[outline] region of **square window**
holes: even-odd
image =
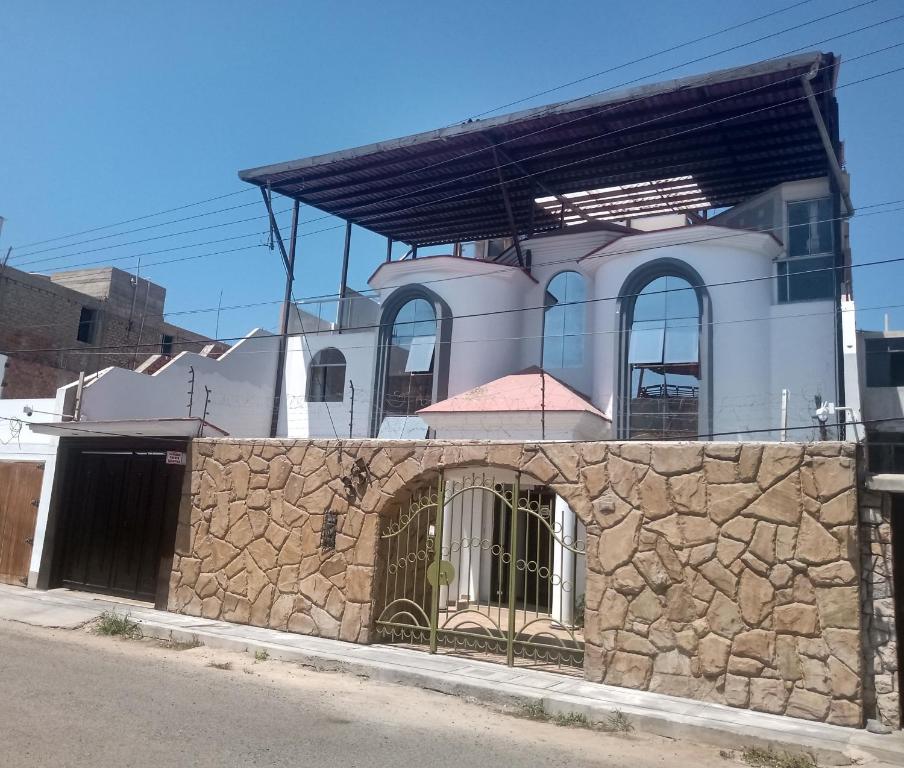
[[[792,202],[787,204],[788,216],[788,227],[787,250],[789,257],[802,257],[833,253],[833,220],[831,198],[824,198],[816,200]]]
[[[866,383],[868,387],[904,387],[904,336],[894,338],[882,338],[866,339],[864,347],[866,362]]]
[[[165,355],[171,355],[172,353],[174,338],[172,335],[167,334],[163,334],[161,340],[161,353]]]
[[[778,284],[778,302],[783,303],[829,299],[834,298],[835,284],[835,273],[832,256],[814,258],[784,260],[777,264]]]

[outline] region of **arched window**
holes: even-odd
[[[657,438],[676,439],[697,439],[709,432],[709,380],[708,297],[698,275],[685,264],[664,260],[639,268],[626,282],[620,302],[622,319],[620,424],[622,437],[633,439]]]
[[[437,321],[433,305],[426,298],[411,298],[400,307],[392,320],[385,345],[385,382],[383,392],[382,416],[403,416],[410,415],[433,402],[434,380],[434,359],[436,355]]]
[[[557,274],[548,283],[545,295],[545,302],[543,336],[543,367],[548,369],[583,367],[585,343],[586,292],[584,276],[574,271],[565,271]]]
[[[313,356],[309,370],[307,393],[307,402],[342,402],[344,397],[346,362],[344,355],[336,348],[329,347],[319,351]]]

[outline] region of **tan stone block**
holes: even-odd
[[[692,666],[690,658],[676,650],[660,653],[654,656],[653,663],[653,669],[655,674],[664,675],[678,675],[689,677],[692,675]]]
[[[737,462],[733,460],[726,461],[709,459],[704,462],[704,473],[707,484],[713,484],[734,483],[738,482]]]
[[[673,507],[680,513],[695,515],[703,515],[707,514],[706,485],[700,473],[689,474],[673,476],[668,479],[668,485]]]
[[[693,621],[697,618],[697,611],[696,604],[686,584],[677,584],[668,589],[665,599],[666,614],[670,621],[681,624]],[[654,617],[648,621],[653,621],[661,615],[661,602],[648,590],[635,600],[639,607],[635,610],[635,605],[633,602],[631,608],[637,615],[646,618],[651,615]],[[645,606],[638,602],[641,598],[645,598]],[[642,609],[643,613],[638,613]]]
[[[340,622],[334,618],[323,609],[313,604],[310,609],[310,614],[316,626],[316,636],[332,639],[338,639],[340,630]]]
[[[688,583],[692,585],[691,590],[691,594],[694,599],[702,602],[708,604],[712,601],[716,592],[715,587],[700,574],[694,574]]]
[[[679,521],[683,536],[683,544],[686,546],[697,546],[716,541],[719,534],[719,528],[712,521],[705,517],[685,516],[679,516]]]
[[[728,675],[747,677],[758,677],[762,675],[765,665],[761,662],[754,659],[732,655],[729,659],[727,669]]]
[[[373,572],[370,568],[361,566],[350,566],[346,572],[346,596],[349,601],[360,603],[370,603],[373,580]]]
[[[221,601],[216,597],[209,597],[201,601],[200,614],[203,618],[214,619],[219,618],[222,605]]]
[[[370,620],[370,605],[354,603],[346,603],[341,620],[339,639],[350,642],[361,642],[362,634],[366,634]]]
[[[812,636],[817,632],[818,620],[816,609],[811,605],[795,603],[778,606],[773,610],[773,626],[776,631],[796,635],[807,635]]]
[[[772,443],[763,447],[759,469],[757,473],[757,482],[761,488],[766,489],[791,473],[800,465],[803,457],[803,446],[799,444],[787,443]]]
[[[715,677],[725,673],[731,648],[731,642],[717,635],[711,633],[700,640],[698,646],[697,656],[699,660],[701,674],[707,677]]]
[[[246,549],[252,556],[261,569],[266,570],[277,566],[277,551],[271,544],[264,539],[257,539],[248,545]]]
[[[725,703],[730,706],[744,708],[748,706],[750,694],[750,683],[748,679],[730,674],[726,676],[724,690]]]
[[[299,529],[295,529],[290,531],[278,554],[277,565],[296,565],[302,562],[302,536]]]
[[[716,592],[706,614],[711,630],[715,633],[726,638],[733,638],[745,628],[736,602],[730,599],[720,592]]]
[[[774,601],[774,589],[769,581],[749,570],[745,570],[740,579],[737,596],[742,616],[747,623],[752,626],[758,626],[771,611]]]
[[[662,564],[672,581],[681,581],[684,577],[684,567],[676,552],[669,542],[662,537],[657,537],[655,550],[659,557]]]
[[[823,661],[818,659],[804,656],[799,656],[799,665],[802,675],[802,686],[808,690],[823,694],[827,694],[831,691],[827,666]]]
[[[785,563],[780,563],[772,568],[769,578],[774,587],[778,588],[782,588],[791,584],[794,573],[792,569]]]
[[[653,471],[648,470],[639,486],[639,503],[647,518],[655,520],[668,516],[674,511],[669,500],[667,479]]]
[[[724,536],[720,536],[717,544],[716,553],[718,559],[721,564],[726,567],[730,566],[745,550],[745,543]]]
[[[787,716],[819,721],[825,720],[831,703],[829,697],[811,691],[795,688],[792,692],[785,712]]]
[[[630,561],[637,547],[639,531],[642,520],[642,514],[635,509],[620,523],[602,532],[599,539],[598,552],[599,560],[604,572],[611,573],[619,567]]]
[[[633,564],[629,563],[615,571],[612,578],[612,585],[621,593],[627,595],[634,595],[638,594],[646,587],[646,583],[644,579]]]
[[[624,630],[619,630],[617,633],[616,646],[619,650],[632,653],[637,653],[645,655],[652,656],[657,653],[656,647],[646,638],[640,635]]]
[[[795,554],[797,559],[809,564],[814,565],[832,562],[839,558],[839,541],[817,521],[809,515],[802,515]]]
[[[755,480],[758,472],[762,453],[762,446],[746,444],[741,446],[740,455],[738,461],[738,471],[739,479],[743,482],[751,482]]]
[[[286,631],[289,617],[292,613],[294,608],[294,595],[287,594],[277,596],[271,608],[269,618],[269,625],[271,628]]]
[[[788,693],[782,680],[768,679],[755,679],[750,679],[750,700],[749,705],[752,710],[776,714],[783,714],[788,698]]]
[[[248,517],[244,516],[237,521],[230,529],[225,540],[240,550],[248,545],[254,538],[252,528]]]
[[[282,566],[279,571],[279,575],[277,581],[277,589],[282,593],[294,593],[298,590],[299,584],[299,566]]]
[[[751,540],[755,529],[756,521],[752,519],[743,517],[736,517],[722,526],[721,530],[721,534],[730,538],[747,543]]]
[[[646,473],[646,467],[626,461],[616,456],[611,456],[608,462],[609,481],[611,490],[621,498],[633,504],[640,504],[639,490],[641,481]]]
[[[822,504],[819,513],[820,522],[824,525],[832,526],[842,524],[855,524],[857,519],[857,512],[856,493],[851,489]]]
[[[266,489],[258,488],[249,493],[246,503],[249,509],[266,509],[269,505],[270,496]]]
[[[731,442],[710,442],[704,444],[704,455],[708,458],[732,462],[736,463],[740,455],[741,446],[737,443]]]
[[[775,643],[775,656],[774,671],[785,681],[793,682],[802,679],[803,675],[800,656],[797,647],[797,638],[790,635],[777,635]]]
[[[754,484],[737,483],[724,485],[709,485],[708,490],[708,510],[710,518],[716,523],[721,525],[736,518],[750,503],[760,495],[760,489]]]
[[[829,499],[851,488],[854,484],[854,474],[850,465],[844,466],[842,459],[813,457],[810,466],[821,500]]]
[[[229,465],[228,472],[236,499],[242,499],[246,498],[248,492],[250,475],[250,467],[243,461]]]
[[[793,473],[778,482],[749,504],[743,512],[744,516],[750,516],[771,522],[793,525],[797,525],[801,515],[801,495],[797,473]]]
[[[681,562],[688,563],[692,566],[696,567],[712,559],[716,551],[716,545],[711,543],[692,548],[691,550],[679,549],[678,554],[679,559],[684,555],[690,553],[686,560],[681,560]]]
[[[735,636],[732,648],[732,654],[743,657],[756,659],[768,665],[772,664],[775,651],[775,632],[763,630],[751,630]]]
[[[834,563],[812,568],[809,571],[810,577],[813,583],[819,586],[838,586],[852,584],[856,582],[857,578],[857,574],[850,562],[844,561],[839,561]]]
[[[823,628],[859,629],[859,591],[857,586],[850,587],[820,587],[815,590],[820,622]]]
[[[659,619],[650,626],[649,631],[648,639],[658,651],[667,651],[676,648],[676,640],[674,632],[666,619]]]
[[[277,551],[281,548],[289,534],[289,531],[271,522],[268,526],[265,532],[265,538]]]
[[[761,561],[770,565],[775,561],[775,549],[776,527],[774,524],[760,520],[757,524],[755,532],[750,544],[749,551]]]
[[[613,589],[608,589],[603,596],[599,608],[599,630],[619,629],[623,628],[628,609],[628,599]]]
[[[196,558],[182,557],[179,561],[179,585],[193,587],[197,582],[201,567],[201,561]]]
[[[204,571],[212,572],[224,569],[240,552],[237,548],[226,542],[208,537],[209,541],[209,555],[203,558],[202,567]]]
[[[669,476],[699,471],[703,464],[703,446],[699,444],[653,444],[651,462],[654,470],[660,474]]]
[[[632,441],[619,443],[614,447],[613,454],[619,456],[628,461],[647,466],[651,464],[651,443],[635,442]]]
[[[794,558],[798,529],[796,526],[779,526],[777,530],[776,539],[776,562],[786,562]]]
[[[847,701],[835,700],[831,702],[829,713],[826,720],[830,724],[847,727],[857,728],[862,726],[862,709],[859,703]]]
[[[829,679],[831,683],[832,693],[837,697],[852,699],[858,698],[861,694],[861,684],[860,677],[835,657],[830,657],[828,660]]]
[[[344,608],[346,602],[340,590],[335,587],[330,593],[324,606],[326,611],[333,617],[341,621]]]
[[[643,690],[647,687],[652,671],[653,660],[647,656],[616,651],[613,655],[605,675],[605,682],[608,684]]]
[[[630,621],[639,621],[649,624],[653,622],[662,615],[662,605],[659,598],[649,589],[646,589],[631,601],[627,616]]]
[[[827,628],[823,630],[822,636],[830,653],[844,663],[848,668],[856,670],[861,668],[861,640],[859,631],[846,629]]]
[[[737,589],[738,581],[737,577],[715,560],[711,560],[698,567],[699,572],[717,589],[726,595],[731,598],[735,597]]]
[[[658,594],[665,592],[671,584],[672,580],[669,575],[656,552],[651,551],[637,553],[634,558],[633,563],[646,583],[652,590]]]

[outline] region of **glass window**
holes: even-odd
[[[312,359],[309,371],[307,402],[342,402],[344,398],[344,389],[346,362],[342,353],[337,348],[326,348],[317,352]]]
[[[833,220],[832,207],[830,197],[817,200],[801,201],[788,203],[788,234],[787,251],[789,257],[813,256],[833,253]]]
[[[808,301],[833,298],[835,289],[834,278],[834,256],[823,256],[815,258],[797,259],[780,261],[777,265],[778,283],[778,302],[783,303],[802,301]]]
[[[94,342],[96,333],[97,317],[97,310],[86,307],[81,309],[77,333],[77,340],[89,344]]]
[[[432,403],[436,346],[437,324],[435,311],[431,303],[424,298],[415,298],[408,301],[401,307],[394,318],[387,351],[383,411],[384,416],[409,415]]]
[[[584,351],[585,345],[584,330],[586,311],[586,295],[585,282],[582,275],[573,271],[565,271],[554,276],[547,286],[544,317],[544,333],[543,367],[548,369],[581,367],[584,363]]]
[[[904,387],[904,337],[865,339],[866,373],[866,382],[868,387]]]
[[[163,334],[161,338],[161,353],[165,355],[170,355],[172,351],[174,339],[173,335]]]
[[[667,275],[650,281],[635,298],[628,340],[629,393],[629,438],[696,438],[698,434],[698,403],[700,384],[700,308],[696,290],[683,278]]]

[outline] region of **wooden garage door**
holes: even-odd
[[[0,462],[0,582],[25,586],[28,578],[43,471],[43,463],[29,462]]]

